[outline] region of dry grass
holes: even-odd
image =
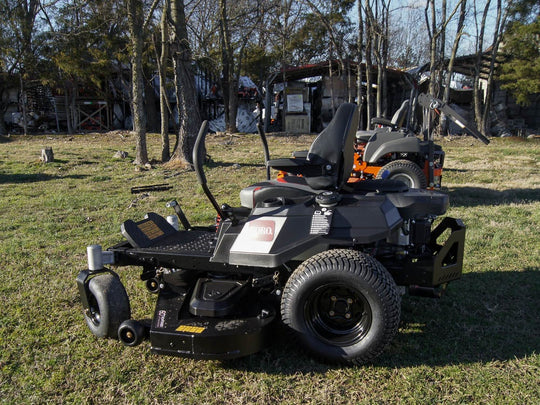
[[[540,395],[540,321],[536,309],[540,307],[540,142],[496,139],[488,147],[470,139],[440,140],[447,154],[443,191],[451,195],[450,215],[463,218],[468,227],[464,277],[450,286],[447,296],[439,300],[404,297],[401,328],[390,348],[371,366],[342,368],[318,363],[299,353],[277,326],[275,344],[267,350],[244,359],[224,363],[162,357],[149,353],[147,344],[128,349],[113,341],[94,339],[85,326],[75,285],[76,273],[85,267],[85,246],[96,241],[106,246],[120,240],[119,224],[127,218],[141,218],[148,210],[168,214],[164,204],[173,197],[178,198],[192,222],[208,224],[215,215],[197,184],[193,172],[156,166],[152,170],[136,172],[130,160],[112,159],[115,150],[124,150],[134,157],[134,139],[127,133],[72,136],[14,137],[0,144],[0,295],[4,301],[0,317],[0,403],[244,403],[497,403],[536,404]],[[212,159],[206,171],[210,186],[219,201],[238,205],[238,190],[245,185],[265,178],[259,139],[253,135],[231,136],[209,137],[208,152]],[[138,269],[122,268],[119,273],[129,293],[136,318],[152,315],[153,301],[138,278]],[[289,156],[291,150],[305,149],[314,136],[279,136],[269,137],[272,157]],[[172,191],[133,196],[129,187],[165,182],[175,186]],[[40,149],[52,145],[56,161],[46,165],[39,162]],[[149,136],[150,156],[159,157],[159,136]]]

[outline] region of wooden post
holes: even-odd
[[[40,160],[44,163],[54,162],[54,156],[52,147],[47,147],[41,150],[41,156]]]

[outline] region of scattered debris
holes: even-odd
[[[147,171],[151,170],[153,168],[151,164],[149,163],[147,163],[143,165],[137,165],[135,168],[135,170],[136,172]],[[135,162],[132,163],[136,164]]]
[[[113,156],[113,158],[120,159],[124,159],[128,157],[128,152],[118,150]]]
[[[132,187],[131,189],[131,193],[134,194],[146,192],[151,191],[164,191],[172,189],[173,187],[167,183],[162,183],[164,184],[159,184],[143,186]]]
[[[147,193],[143,193],[133,200],[131,202],[129,206],[127,207],[130,208],[135,207],[139,201],[149,197],[150,195]]]

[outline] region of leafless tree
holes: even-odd
[[[143,76],[142,56],[143,50],[143,4],[141,0],[127,0],[127,10],[131,44],[132,83],[132,101],[133,123],[133,131],[136,137],[136,152],[135,163],[141,165],[148,163],[148,157],[146,141],[146,113],[144,108],[143,87],[144,89]]]
[[[451,52],[446,70],[446,78],[444,86],[443,102],[448,103],[450,98],[450,93],[451,79],[453,74],[454,66],[455,59],[458,51],[460,41],[464,30],[466,13],[467,1],[463,0],[461,1],[459,17],[457,25],[456,35],[455,35]],[[448,128],[448,123],[443,113],[440,122],[440,130],[442,135],[446,135]]]
[[[481,133],[486,134],[489,130],[489,120],[491,105],[491,99],[496,58],[503,34],[508,18],[508,12],[513,2],[509,0],[504,7],[502,0],[497,0],[496,5],[496,12],[495,23],[493,27],[493,33],[492,40],[489,47],[489,65],[483,93],[481,90],[480,84],[483,62],[484,48],[486,28],[487,21],[490,14],[491,0],[486,0],[482,14],[481,23],[476,19],[477,1],[474,2],[475,16],[475,24],[477,32],[476,47],[476,59],[474,77],[474,91],[473,95],[474,99],[474,108],[475,118],[478,129]]]
[[[192,164],[192,152],[195,141],[201,122],[193,69],[193,60],[187,30],[184,2],[183,0],[171,0],[171,17],[173,38],[172,51],[173,61],[175,76],[175,84],[179,122],[179,131],[177,141],[171,159],[185,163]]]

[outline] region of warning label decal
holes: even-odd
[[[315,210],[312,217],[310,232],[311,235],[327,235],[330,231],[331,222],[333,213],[333,210],[326,208],[320,208],[322,209]]]
[[[176,330],[176,331],[181,332],[193,333],[198,334],[202,333],[207,328],[203,327],[187,325],[180,325]]]

